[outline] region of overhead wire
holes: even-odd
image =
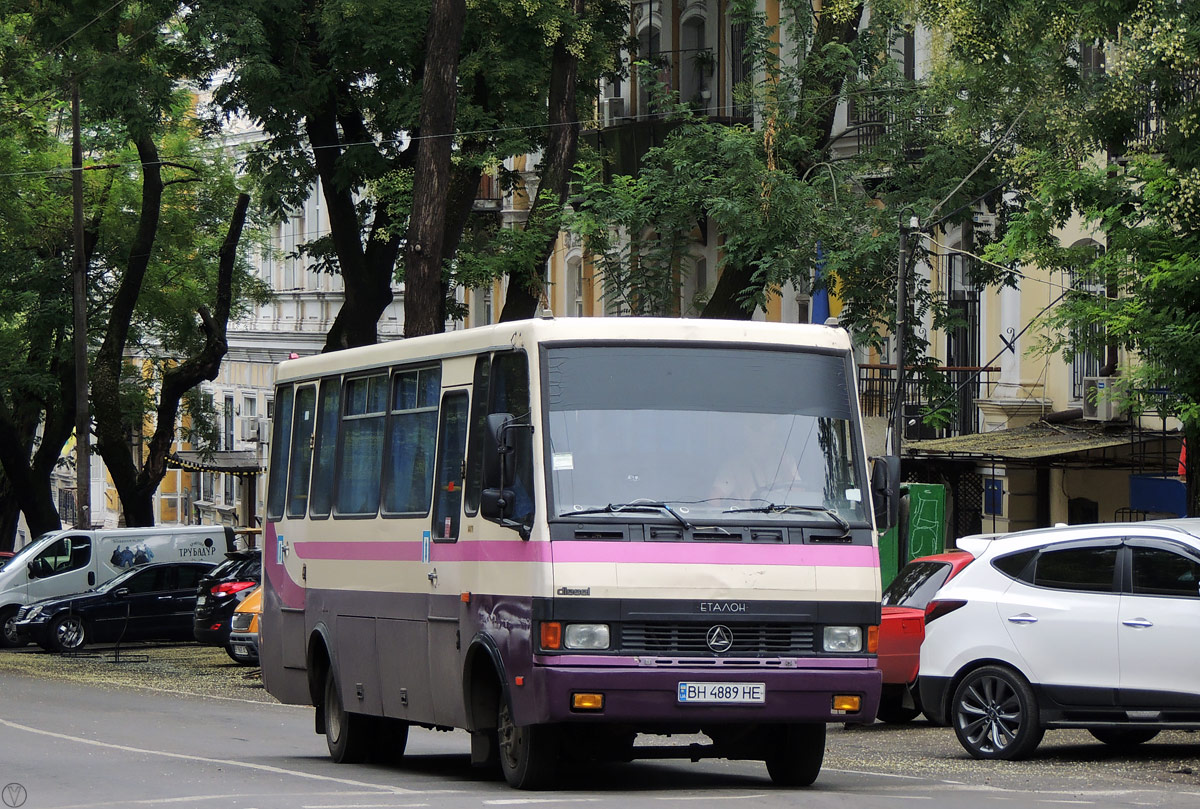
[[[516,132],[546,131],[563,127],[582,126],[600,122],[599,115],[565,122],[504,126],[441,134],[417,135],[406,134],[398,137],[339,143],[322,146],[303,145],[304,149],[310,152],[327,149],[347,149],[365,146],[402,146],[402,152],[412,143],[437,138],[465,138]],[[267,146],[269,138],[243,143],[215,143],[191,153],[161,157],[159,163],[226,151],[247,151]],[[0,178],[42,176],[69,174],[71,167],[66,166],[47,169],[0,173]],[[744,104],[707,105],[703,108],[722,115],[747,107],[762,108],[766,102],[751,101]],[[661,112],[638,114],[636,121],[665,121],[682,114],[677,110],[667,110]],[[868,94],[877,94],[878,90],[861,90],[815,97],[808,100],[816,101]],[[110,169],[133,167],[142,165],[141,161],[127,161],[120,163],[107,163],[102,167]],[[917,92],[921,87],[895,87],[891,92]]]

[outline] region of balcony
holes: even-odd
[[[919,440],[973,434],[980,431],[981,423],[975,404],[976,400],[990,396],[1000,369],[996,367],[964,366],[919,367],[909,366],[904,388],[905,440]],[[860,364],[858,368],[858,387],[863,417],[893,417],[896,388],[896,366],[892,364]],[[922,418],[928,408],[935,405],[950,412],[935,424],[927,424]]]
[[[479,212],[498,212],[502,209],[504,193],[498,177],[491,173],[484,173],[481,177],[472,210]]]

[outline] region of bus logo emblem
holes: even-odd
[[[706,640],[709,649],[715,653],[723,653],[729,651],[733,644],[733,633],[727,626],[721,625],[714,625],[707,631]]]

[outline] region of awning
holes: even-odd
[[[904,443],[903,448],[906,455],[931,458],[992,459],[1003,461],[1037,461],[1125,446],[1130,447],[1147,441],[1169,439],[1178,440],[1177,434],[1146,431],[1128,425],[1078,420],[1064,424],[1037,422],[1018,428]]]
[[[168,456],[167,461],[169,467],[191,471],[232,474],[242,476],[251,476],[259,474],[264,471],[255,451],[227,451],[210,452],[190,451],[179,451]]]

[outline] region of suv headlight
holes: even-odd
[[[604,650],[610,647],[610,630],[607,624],[569,624],[565,626],[564,637],[564,648],[583,650]]]
[[[844,653],[859,652],[863,648],[861,627],[855,626],[826,626],[823,633],[823,648],[825,652]]]

